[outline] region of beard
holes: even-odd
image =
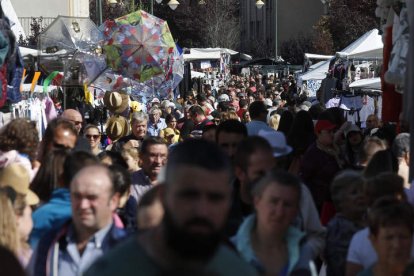
[[[164,229],[164,234],[168,246],[180,256],[186,259],[190,259],[198,261],[208,261],[214,254],[218,248],[222,239],[222,231],[216,231],[211,222],[203,218],[197,217],[190,219],[182,226],[178,226],[174,220],[171,214],[168,210],[165,210],[163,221]],[[210,229],[210,233],[193,233],[187,230],[192,226],[202,226]]]

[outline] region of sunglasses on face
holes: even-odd
[[[86,134],[86,136],[85,134],[86,138],[90,139],[93,138],[95,140],[99,138],[101,136],[99,135],[94,135]]]

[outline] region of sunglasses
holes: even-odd
[[[95,140],[99,138],[101,136],[99,135],[94,135],[86,134],[85,137],[89,139],[93,138]]]

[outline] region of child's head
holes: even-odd
[[[128,149],[124,149],[121,154],[122,154],[122,156],[128,165],[128,171],[130,172],[134,172],[138,170],[139,170],[139,152],[137,148],[130,148]]]
[[[162,220],[164,213],[164,209],[161,202],[161,193],[162,185],[157,185],[152,188],[145,193],[141,198],[138,204],[137,211],[137,225],[139,230],[143,230],[155,227],[155,226],[159,225]]]
[[[366,210],[366,205],[363,192],[364,190],[364,179],[360,173],[355,171],[349,170],[345,170],[337,175],[334,179],[331,186],[331,196],[334,204],[337,211],[344,215],[347,218],[351,220],[356,219],[361,219]]]
[[[392,266],[402,272],[410,259],[414,227],[413,223],[414,219],[414,212],[412,206],[408,203],[397,199],[393,197],[383,197],[376,201],[368,214],[368,218],[371,242],[377,253],[378,257],[378,263],[385,264]]]

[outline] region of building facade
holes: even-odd
[[[89,0],[12,0],[12,4],[14,8],[16,14],[21,24],[26,35],[30,35],[30,25],[32,18],[36,18],[43,17],[43,27],[45,27],[49,24],[59,15],[71,16],[80,17],[89,17]]]
[[[256,0],[245,0],[240,2],[241,30],[241,42],[240,51],[250,53],[256,53],[260,54],[262,50],[263,54],[271,52],[271,57],[280,56],[280,46],[282,42],[296,37],[300,34],[306,34],[312,31],[312,27],[316,24],[320,17],[324,14],[325,6],[321,0],[264,0],[265,4],[260,10],[255,6]]]

